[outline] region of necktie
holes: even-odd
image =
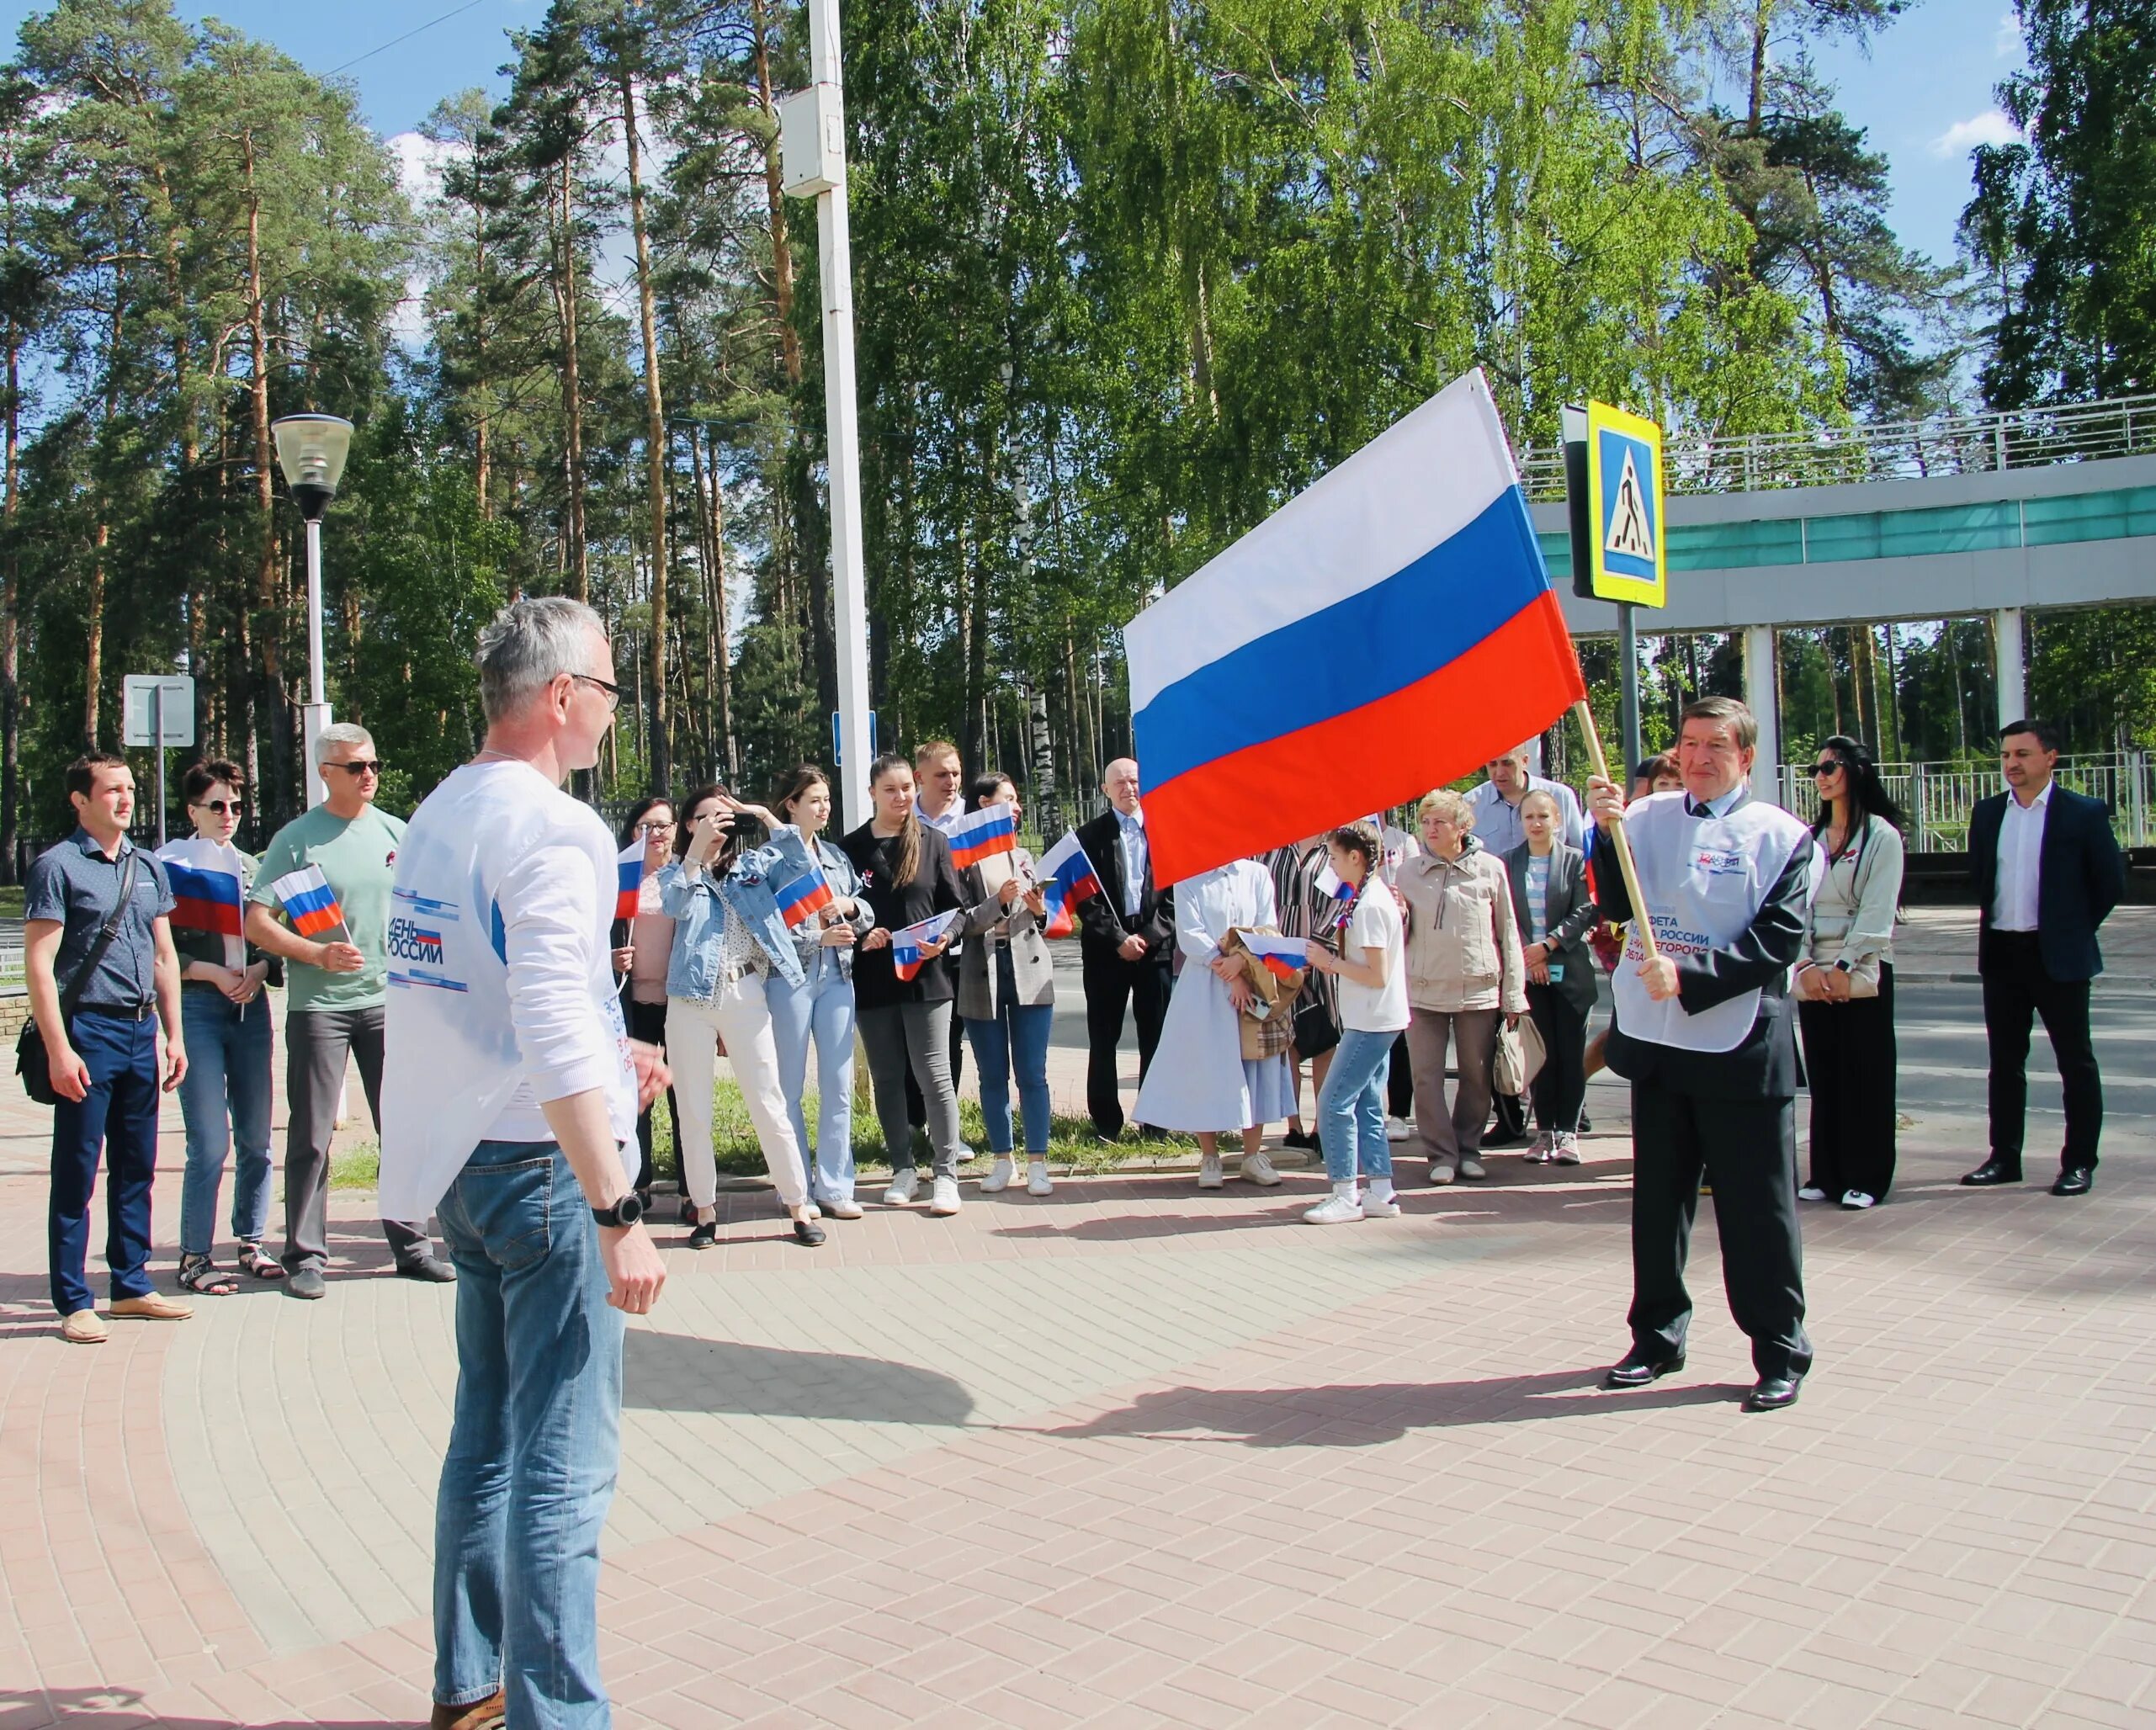
[[[1713,815],[1710,807],[1706,804],[1693,799],[1687,795],[1686,804],[1686,815],[1695,818],[1707,818]]]

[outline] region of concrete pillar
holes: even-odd
[[[1782,804],[1777,650],[1777,632],[1772,625],[1754,624],[1744,629],[1744,698],[1759,723],[1759,740],[1752,779],[1753,796]]]
[[[1999,726],[2026,718],[2023,609],[2011,608],[1999,609],[1994,615],[1995,648],[1995,683]]]

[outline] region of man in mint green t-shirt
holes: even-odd
[[[381,767],[371,735],[357,725],[343,723],[323,729],[314,747],[327,791],[326,801],[283,827],[270,841],[254,876],[246,925],[248,940],[287,961],[288,1139],[284,1174],[287,1293],[304,1299],[324,1296],[330,1141],[348,1056],[357,1060],[378,1137],[392,889],[396,854],[406,825],[374,806]],[[279,878],[319,867],[342,910],[341,922],[311,937],[295,931],[274,886]],[[423,1222],[384,1221],[382,1226],[401,1275],[433,1282],[454,1279],[450,1265],[435,1255]]]

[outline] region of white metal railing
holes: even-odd
[[[1676,494],[1731,492],[1986,472],[2111,458],[2156,450],[2156,395],[2142,395],[2060,407],[1937,416],[1922,419],[1721,438],[1702,434],[1675,435],[1665,441],[1665,489]],[[1529,445],[1520,451],[1522,482],[1532,500],[1560,502],[1565,496],[1562,449]]]
[[[1914,852],[1958,852],[1965,848],[1970,811],[1977,800],[2004,789],[1996,767],[1949,762],[1881,764],[1882,783],[1908,817],[1908,845]],[[2152,808],[2156,806],[2156,782],[2153,782],[2151,753],[2137,751],[2108,755],[2059,758],[2054,772],[2060,785],[2105,800],[2111,807],[2114,827],[2123,846],[2150,846]],[[1780,803],[1788,809],[1808,815],[1818,805],[1809,764],[1783,764],[1779,772]]]

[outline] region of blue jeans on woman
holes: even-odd
[[[186,1156],[181,1201],[180,1245],[183,1254],[208,1255],[213,1247],[219,1197],[227,1154],[238,1144],[231,1228],[236,1241],[258,1244],[268,1228],[273,1171],[271,1145],[272,1024],[268,1000],[263,995],[242,1007],[213,985],[193,983],[182,988],[183,1029],[189,1066],[178,1090],[185,1128]]]
[[[1013,963],[1007,947],[999,945],[998,1014],[993,1021],[966,1017],[964,1023],[978,1067],[982,1113],[991,1154],[1007,1156],[1014,1149],[1010,1080],[1015,1065],[1028,1157],[1044,1157],[1049,1146],[1051,1107],[1045,1067],[1054,1017],[1053,1005],[1026,1006],[1017,1005]]]
[[[1363,1176],[1391,1179],[1391,1160],[1384,1131],[1384,1093],[1395,1032],[1343,1029],[1317,1102],[1318,1127],[1329,1178],[1336,1184],[1351,1181],[1360,1170]]]
[[[856,1002],[852,980],[842,974],[835,952],[820,949],[801,986],[791,985],[774,970],[766,978],[765,990],[778,1059],[778,1078],[798,1147],[801,1149],[809,1196],[815,1202],[852,1199],[857,1175],[850,1133],[856,1027]],[[804,1102],[809,1053],[813,1041],[820,1087],[818,1133],[812,1144],[807,1133]]]
[[[435,1566],[436,1701],[465,1706],[505,1689],[509,1722],[536,1730],[603,1730],[612,1720],[598,1667],[599,1538],[615,1486],[619,1462],[624,1317],[605,1303],[609,1289],[588,1202],[556,1144],[481,1141],[437,1207],[445,1245],[458,1270],[455,1321],[459,1372],[452,1430],[438,1492]]]

